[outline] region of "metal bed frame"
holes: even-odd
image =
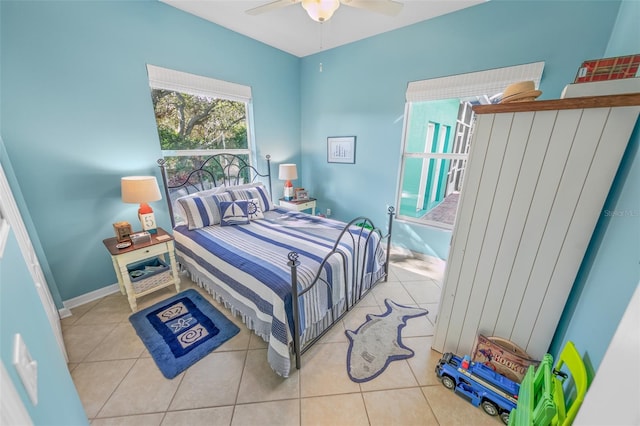
[[[298,253],[293,251],[288,254],[288,265],[291,270],[292,305],[293,311],[293,347],[289,349],[294,353],[297,369],[301,368],[301,356],[351,310],[377,283],[388,280],[392,224],[395,213],[394,207],[388,207],[388,233],[383,235],[382,231],[374,226],[373,221],[361,215],[347,223],[337,238],[333,247],[320,264],[312,282],[306,289],[299,291],[297,281]],[[166,160],[161,159],[157,161],[161,171],[172,227],[175,227],[172,192],[184,188],[188,194],[220,186],[231,186],[255,182],[262,178],[268,178],[269,194],[272,198],[270,155],[266,155],[267,173],[260,173],[256,168],[237,155],[230,153],[220,153],[208,157],[181,179],[171,181],[167,175]],[[354,248],[351,264],[352,291],[342,312],[335,312],[331,291],[328,292],[331,320],[329,325],[318,335],[301,346],[299,298],[320,283],[329,287],[329,283],[321,277],[324,266],[334,255],[341,257],[344,265],[343,272],[345,280],[345,297],[349,295],[348,288],[349,284],[347,255],[339,249],[342,239],[350,239]],[[372,237],[375,232],[379,237],[373,252],[377,254],[382,243],[386,240],[386,250],[383,276],[374,281],[366,288],[366,269],[363,261],[373,243]],[[360,243],[364,241],[364,247],[360,248]],[[375,256],[370,261],[375,261]]]

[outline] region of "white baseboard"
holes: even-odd
[[[59,309],[59,314],[62,319],[71,315],[70,310],[74,308],[109,295],[116,293],[120,291],[119,285],[116,283],[99,289],[65,301],[63,301],[63,308]]]
[[[62,318],[66,318],[72,316],[72,314],[70,308],[63,307],[63,308],[58,309],[59,316],[62,320]],[[64,302],[63,303],[64,305]]]

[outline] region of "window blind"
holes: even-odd
[[[410,82],[406,93],[407,102],[429,101],[442,99],[461,98],[488,94],[489,95],[502,93],[507,86],[513,83],[532,80],[538,89],[544,66],[544,62],[533,63],[501,68],[418,81]]]
[[[202,95],[214,98],[220,98],[247,103],[251,102],[251,87],[225,81],[169,69],[147,64],[147,68],[150,87],[154,89],[162,89],[195,95]]]

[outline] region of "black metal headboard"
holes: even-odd
[[[267,173],[261,173],[252,165],[239,155],[231,153],[221,153],[212,155],[196,162],[189,165],[183,164],[175,168],[173,174],[169,177],[167,160],[163,159],[157,160],[162,176],[171,221],[172,229],[175,225],[175,220],[173,208],[173,204],[178,197],[222,186],[232,186],[255,182],[259,177],[268,178],[268,184],[269,194],[272,194],[271,170],[270,165],[270,155],[266,155]]]

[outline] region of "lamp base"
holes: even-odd
[[[153,234],[157,233],[157,227],[153,211],[149,213],[138,214],[141,224],[142,230]]]
[[[283,197],[285,201],[290,201],[293,199],[294,189],[292,184],[290,180],[288,180],[285,184],[284,189],[284,193]]]

